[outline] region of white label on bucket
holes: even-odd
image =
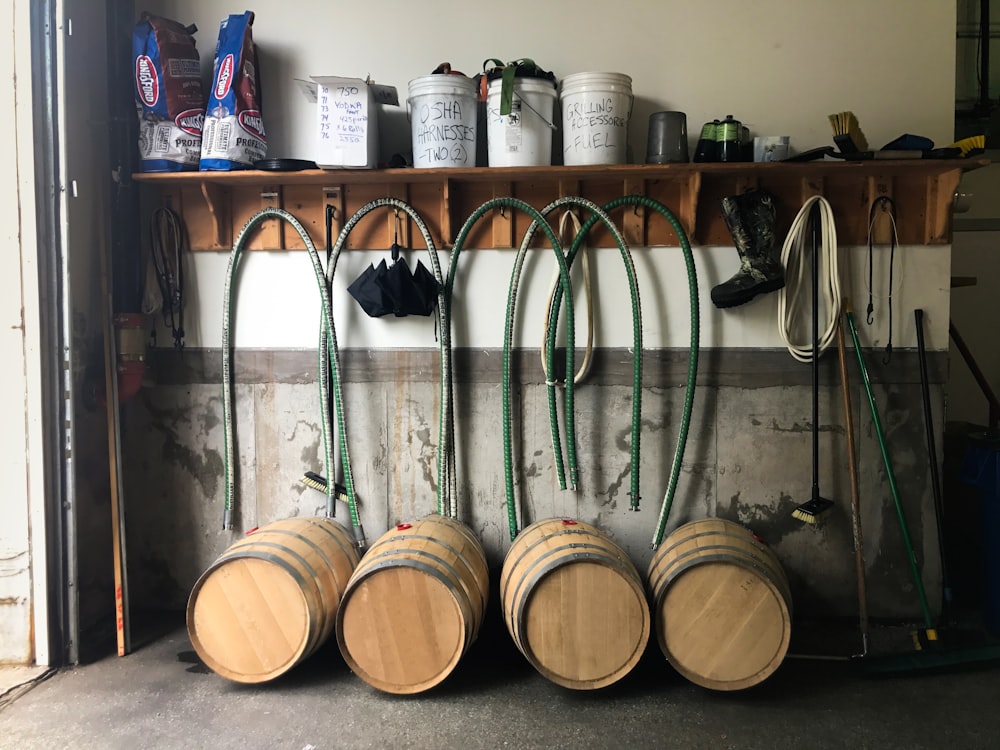
[[[516,97],[512,102],[510,114],[502,117],[505,126],[504,130],[506,151],[510,152],[517,152],[522,144],[522,101]]]
[[[577,101],[564,103],[565,154],[595,150],[616,149],[624,145],[623,139],[628,123],[628,111],[621,111],[615,104],[615,99],[620,97],[604,96],[600,97],[579,97]]]
[[[425,96],[419,98],[425,100],[416,106],[414,114],[415,122],[413,129],[414,162],[425,166],[437,163],[470,164],[470,155],[474,155],[476,138],[475,121],[475,109],[469,110],[468,104],[455,97],[433,98]]]

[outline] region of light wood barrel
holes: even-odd
[[[725,691],[743,689],[762,682],[779,667],[788,649],[791,620],[791,596],[786,576],[775,554],[741,525],[721,519],[704,519],[679,527],[664,540],[651,561],[648,578],[660,648],[673,667],[688,680],[703,687]]]
[[[401,524],[378,539],[364,556],[348,584],[337,619],[337,639],[343,657],[354,672],[369,685],[388,693],[413,694],[428,690],[447,678],[479,633],[488,599],[488,570],[484,550],[472,532],[460,522],[441,515],[430,515],[411,524]]]
[[[190,595],[187,610],[187,628],[192,643],[200,658],[215,672],[236,682],[259,683],[278,677],[317,649],[333,631],[336,613],[344,591],[359,557],[350,533],[332,519],[320,517],[298,517],[271,523],[229,547],[199,578]]]
[[[601,688],[622,679],[640,660],[650,635],[650,615],[641,578],[625,552],[612,539],[591,524],[556,517],[536,522],[520,532],[505,558],[501,576],[501,597],[506,625],[516,645],[531,664],[550,681],[567,688],[582,690]]]

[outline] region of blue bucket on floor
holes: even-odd
[[[1000,635],[1000,440],[970,435],[964,454],[960,475],[961,481],[978,488],[980,497],[980,519],[983,573],[982,613],[985,626],[993,635]]]

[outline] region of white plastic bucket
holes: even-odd
[[[498,78],[489,83],[487,95],[487,119],[488,161],[490,167],[517,166],[547,166],[551,164],[552,138],[554,128],[553,115],[557,96],[554,82],[545,79],[531,78],[515,78],[511,114],[500,115],[500,103],[502,80]]]
[[[568,75],[562,80],[561,93],[564,165],[589,165],[622,164],[627,163],[628,128],[632,110],[633,99],[630,76],[619,73],[586,72]]]
[[[413,166],[420,168],[448,168],[475,167],[477,112],[476,87],[473,80],[459,74],[433,74],[410,80],[408,104],[413,154]]]

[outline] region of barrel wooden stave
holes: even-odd
[[[666,538],[651,561],[648,576],[658,642],[663,653],[675,669],[690,681],[707,688],[724,691],[739,690],[761,683],[779,667],[787,651],[791,627],[791,596],[786,575],[775,554],[740,525],[723,519],[705,519],[680,526]]]
[[[337,620],[337,639],[341,652],[351,669],[368,684],[385,692],[408,695],[425,691],[445,680],[477,637],[488,598],[488,570],[482,546],[469,529],[456,520],[432,514],[413,523],[390,529],[371,546],[349,582]]]
[[[501,597],[506,627],[521,652],[535,668],[549,680],[564,687],[580,690],[596,689],[612,684],[626,675],[639,662],[650,634],[650,616],[641,580],[628,555],[611,538],[589,523],[556,518],[534,522],[520,533],[505,558],[501,578]]]
[[[280,676],[316,650],[332,632],[341,596],[359,557],[349,532],[333,520],[320,517],[296,517],[271,523],[230,546],[202,575],[192,589],[187,608],[187,631],[198,656],[215,672],[236,682],[262,683]]]

